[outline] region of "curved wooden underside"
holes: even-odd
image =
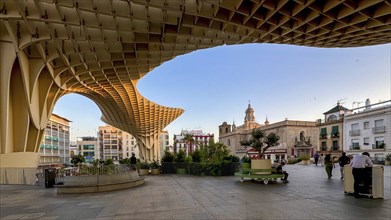
[[[103,113],[102,120],[135,136],[143,146],[143,154],[147,160],[159,158],[159,152],[155,150],[156,146],[157,134],[183,113],[182,109],[165,107],[148,100],[139,94],[136,87],[138,80],[161,64],[178,56],[197,50],[227,44],[264,43],[288,44],[315,47],[355,47],[391,43],[391,1],[381,0],[362,1],[340,0],[188,0],[72,0],[1,0],[0,5],[1,85],[0,93],[1,113],[0,141],[2,154],[14,152],[38,152],[38,146],[48,119],[55,103],[62,95],[73,92],[83,95],[95,101]],[[22,133],[23,138],[15,137],[16,132]]]

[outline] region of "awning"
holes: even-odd
[[[320,135],[323,135],[321,136],[326,135],[327,135],[327,128],[321,128]]]

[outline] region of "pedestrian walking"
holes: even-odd
[[[319,159],[319,154],[316,152],[314,155],[315,164],[317,167]]]
[[[324,157],[324,161],[325,169],[329,180],[330,178],[331,180],[332,174],[332,170],[334,166],[333,159],[331,158],[331,154],[326,154],[325,159]]]
[[[344,167],[345,165],[350,163],[350,159],[347,155],[346,157],[346,153],[344,152],[342,152],[342,156],[340,157],[339,157],[338,161],[340,166],[341,180],[345,179],[344,178]]]

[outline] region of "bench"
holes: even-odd
[[[263,181],[264,184],[269,184],[267,183],[271,180],[275,180],[279,178],[281,178],[280,179],[284,177],[284,174],[282,174],[276,173],[276,169],[272,168],[273,169],[258,169],[244,168],[243,167],[242,172],[236,172],[235,175],[240,177],[240,181],[243,182],[245,177],[253,180]]]

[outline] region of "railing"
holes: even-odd
[[[359,145],[355,145],[353,146],[349,146],[349,149],[352,150],[360,150],[360,146]]]
[[[327,134],[320,134],[319,138],[322,139],[327,139]]]
[[[74,167],[57,169],[56,174],[57,177],[72,176],[82,176],[101,175],[111,175],[123,173],[127,172],[131,170],[136,170],[136,167],[125,164],[111,164],[113,165],[97,166],[81,165]]]
[[[373,127],[372,129],[372,133],[376,134],[379,133],[385,133],[385,126],[382,126],[378,127]]]
[[[350,130],[349,133],[350,136],[359,136],[360,134],[360,130],[358,129],[354,130]]]
[[[385,147],[385,143],[380,143],[382,144],[373,144],[372,147],[374,149],[384,149]]]
[[[335,132],[337,133],[331,133],[331,137],[334,138],[338,138],[339,136],[339,132]]]

